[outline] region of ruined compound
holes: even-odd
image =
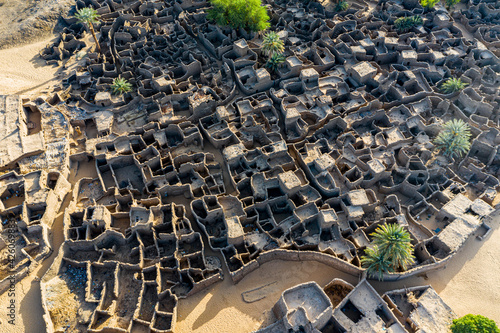
[[[374,3],[356,0],[347,11],[338,13],[318,2],[267,0],[272,26],[285,42],[285,64],[274,73],[263,66],[260,34],[220,27],[206,20],[207,1],[77,0],[76,7],[95,7],[102,18],[97,27],[103,58],[97,52],[80,55],[90,46],[85,28],[68,12],[59,39],[39,52],[49,65],[64,65],[71,69],[49,96],[26,100],[21,96],[0,96],[0,215],[3,230],[0,239],[0,293],[7,291],[11,273],[20,281],[55,250],[58,255],[40,283],[47,332],[174,332],[178,302],[227,278],[236,283],[263,264],[274,260],[317,261],[356,276],[364,276],[360,258],[371,241],[371,234],[382,223],[401,224],[411,235],[416,261],[407,271],[384,274],[384,281],[398,280],[445,267],[472,235],[486,236],[490,229],[490,219],[499,203],[500,149],[500,3],[493,1],[467,0],[465,8],[448,13],[441,5],[431,14],[417,7],[410,12],[399,0]],[[306,332],[441,332],[456,315],[430,286],[391,291],[380,296],[364,277],[356,286],[335,277],[326,287],[309,282],[285,290],[272,310],[277,321],[257,332],[286,332],[300,328]],[[470,151],[462,159],[448,160],[437,153],[433,141],[444,122],[459,118],[469,124],[472,135]],[[393,23],[397,17],[419,14],[425,24],[406,33],[396,32]],[[58,211],[62,210],[64,241],[60,248],[52,248],[49,234]],[[132,92],[118,97],[110,93],[111,82],[120,75],[135,86]],[[445,95],[439,88],[448,77],[460,77],[468,86],[460,92]],[[9,230],[15,230],[16,262],[7,261]]]

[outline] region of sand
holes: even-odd
[[[251,332],[257,329],[272,316],[269,311],[279,298],[283,290],[304,282],[315,281],[321,285],[325,285],[335,277],[346,279],[355,284],[359,281],[357,278],[338,271],[328,266],[316,262],[280,261],[268,262],[248,275],[236,285],[232,283],[230,277],[226,276],[225,280],[204,291],[184,299],[180,299],[178,311],[178,322],[174,332],[202,332],[206,333],[215,332],[219,333],[228,332]],[[254,291],[260,297],[245,297],[246,299],[266,297],[258,301],[249,304],[243,300],[242,293]],[[252,290],[263,286],[262,292]],[[273,284],[271,288],[265,288],[268,284]]]
[[[61,16],[68,15],[70,8],[75,5],[75,0],[0,0],[0,49],[5,49],[14,46],[18,46],[22,44],[35,42],[42,38],[46,38],[52,35],[54,31],[59,30],[62,26],[57,24]]]
[[[0,49],[0,94],[22,94],[29,95],[43,92],[46,89],[57,82],[57,74],[61,70],[55,66],[46,66],[45,61],[38,56],[40,50],[50,43],[53,37],[50,37],[34,43],[8,49]]]
[[[449,304],[456,313],[460,316],[470,313],[483,315],[495,320],[500,326],[500,229],[498,225],[500,224],[500,216],[496,215],[494,229],[484,242],[474,239],[469,239],[466,249],[462,252],[451,262],[443,273],[430,276],[434,287],[438,292],[445,302]]]

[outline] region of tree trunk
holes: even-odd
[[[90,22],[89,26],[92,34],[95,41],[96,46],[98,51],[101,56],[102,54],[101,50],[100,45],[96,36],[92,22],[91,24]]]

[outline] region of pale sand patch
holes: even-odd
[[[56,83],[56,74],[61,67],[49,66],[45,65],[45,61],[38,56],[40,50],[41,50],[54,39],[51,37],[32,44],[0,50],[0,94],[26,94],[35,93],[48,88],[52,84]]]
[[[13,293],[6,292],[0,296],[0,332],[5,333],[36,332],[45,332],[45,324],[43,320],[43,311],[41,305],[41,298],[40,283],[34,280],[36,273],[41,265],[34,272],[20,282],[16,284]],[[14,300],[14,314],[13,318],[8,316],[10,312],[7,306],[11,304],[11,300]],[[14,319],[13,324],[7,321]],[[28,329],[28,326],[35,331]]]
[[[484,315],[494,320],[500,325],[500,229],[498,225],[500,222],[500,217],[496,216],[492,231],[484,243],[475,239],[468,240],[466,251],[461,252],[455,260],[449,264],[446,270],[439,280],[439,274],[434,281],[436,285],[440,282],[445,286],[439,286],[438,293],[452,308],[460,317],[469,313]],[[453,277],[453,272],[458,272]]]
[[[357,278],[338,271],[326,265],[310,261],[301,262],[295,261],[281,261],[267,262],[257,270],[248,275],[236,285],[232,283],[230,277],[226,276],[224,281],[218,283],[204,291],[179,301],[178,321],[174,332],[191,332],[218,333],[251,332],[258,329],[270,316],[269,311],[279,298],[283,291],[298,284],[313,281],[321,285],[325,285],[335,277],[339,277],[356,284],[358,280]],[[259,287],[267,285],[274,282],[273,288],[263,288],[268,291],[264,299],[251,303],[246,303],[241,294]]]

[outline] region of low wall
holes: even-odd
[[[258,268],[264,263],[276,260],[291,261],[316,261],[339,270],[345,273],[355,276],[361,276],[365,270],[336,257],[324,253],[311,251],[296,251],[276,249],[264,253],[243,267],[234,272],[230,272],[232,280],[235,284],[242,280],[245,276]],[[445,267],[449,261],[456,253],[456,251],[444,259],[438,262],[414,268],[404,272],[398,273],[383,273],[383,281],[390,282],[396,281],[440,269]]]
[[[237,283],[243,279],[246,275],[260,267],[263,264],[274,260],[295,261],[316,261],[355,276],[360,276],[364,271],[364,270],[336,257],[319,252],[307,251],[294,251],[288,250],[277,249],[265,252],[257,257],[257,259],[252,261],[248,264],[234,272],[230,272],[233,282]]]

